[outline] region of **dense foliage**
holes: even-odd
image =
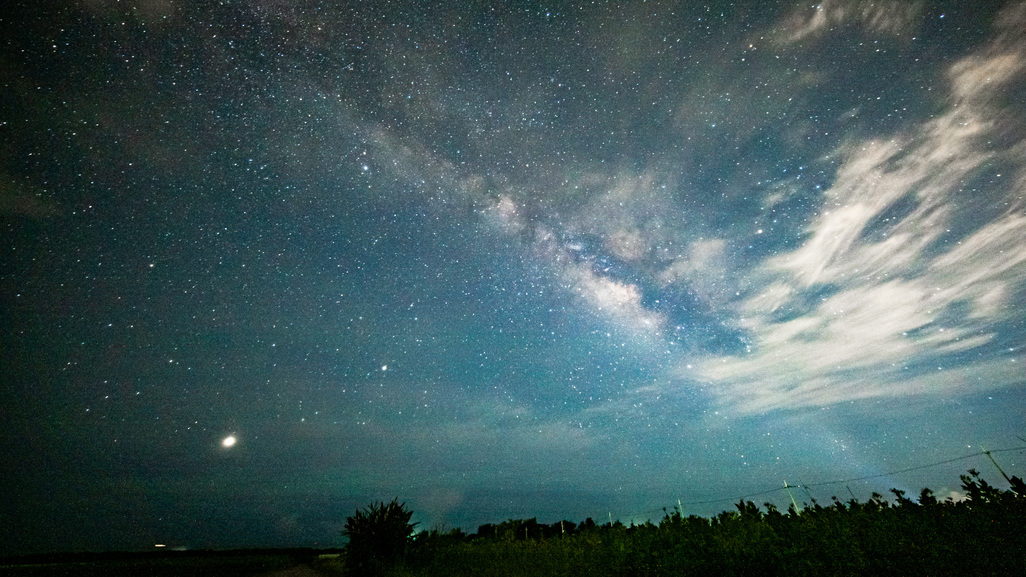
[[[892,503],[875,493],[868,502],[836,500],[826,507],[814,502],[799,512],[792,507],[785,513],[766,503],[764,511],[750,501],[740,501],[735,509],[710,518],[667,513],[659,524],[625,526],[619,523],[598,525],[589,519],[579,525],[565,521],[546,526],[531,518],[482,526],[475,535],[465,535],[460,530],[423,532],[412,541],[404,561],[388,569],[390,575],[429,576],[576,576],[625,575],[636,576],[685,575],[1026,575],[1026,484],[1013,477],[1011,491],[997,490],[972,471],[961,477],[966,496],[964,501],[939,500],[926,488],[915,502],[896,489]]]
[[[405,553],[416,523],[409,523],[413,512],[405,508],[405,504],[394,500],[389,503],[373,503],[365,509],[356,511],[353,516],[347,518],[342,534],[349,540],[345,548],[347,569],[354,574],[375,574],[402,559]]]

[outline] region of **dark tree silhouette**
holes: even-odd
[[[395,499],[389,503],[373,503],[363,510],[358,509],[353,516],[348,517],[342,532],[348,539],[345,549],[347,568],[356,574],[375,574],[402,558],[413,533],[416,523],[409,523],[413,512],[406,509],[405,504]]]
[[[375,574],[403,577],[530,577],[603,576],[676,577],[693,575],[817,577],[823,575],[854,577],[861,575],[955,577],[982,575],[1000,577],[1026,575],[1026,531],[1026,484],[1018,477],[1009,477],[1010,489],[1003,490],[986,483],[974,469],[961,477],[965,500],[939,499],[928,489],[923,489],[915,501],[898,489],[892,490],[893,500],[876,493],[867,501],[831,499],[831,505],[805,504],[800,515],[793,504],[786,513],[767,503],[764,510],[743,498],[733,509],[710,518],[682,515],[680,511],[665,512],[661,522],[626,526],[619,522],[599,525],[589,518],[578,526],[570,522],[540,523],[535,519],[511,519],[501,523],[483,525],[473,537],[458,531],[425,531],[411,541],[401,565],[374,565],[378,559],[397,559],[406,544],[409,515],[399,504],[379,505],[350,519],[354,526],[387,515],[385,509],[399,510],[392,516],[401,518],[394,532],[404,536],[391,552],[367,553],[376,549],[375,537],[366,549],[351,543],[353,563],[345,562],[350,574]]]

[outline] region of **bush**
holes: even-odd
[[[394,500],[389,503],[373,503],[363,510],[358,509],[353,516],[348,517],[342,532],[348,540],[345,550],[347,569],[356,574],[374,574],[402,559],[405,553],[416,523],[409,523],[413,511],[407,510],[404,504]]]

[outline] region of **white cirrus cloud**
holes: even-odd
[[[950,93],[946,112],[895,138],[845,144],[840,152],[843,162],[802,247],[767,260],[751,272],[766,281],[764,288],[742,302],[737,312],[757,344],[748,356],[709,358],[695,365],[698,376],[718,394],[723,404],[743,413],[826,405],[868,398],[963,392],[1024,381],[1021,360],[994,350],[997,324],[1014,321],[1020,311],[1010,299],[1026,282],[1026,214],[1022,211],[1026,179],[1026,141],[1001,150],[988,144],[1009,112],[1001,108],[1000,92],[1022,78],[1026,65],[1022,26],[1015,33],[1007,20],[1026,22],[1023,9],[1003,12],[1004,33],[988,47],[955,63],[947,71]],[[988,214],[986,222],[976,222],[961,236],[948,236],[954,224],[981,218],[964,208],[971,207],[964,184],[987,171],[996,159],[1014,170],[989,190],[991,205],[1008,207]]]
[[[923,2],[858,0],[826,0],[815,5],[798,10],[789,17],[782,28],[784,42],[792,43],[821,36],[835,27],[853,22],[857,22],[873,32],[900,35],[912,31],[923,8]]]

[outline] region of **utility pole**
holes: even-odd
[[[981,444],[981,449],[983,449],[983,452],[993,464],[1009,484],[1011,484],[1011,480],[998,464],[992,456],[990,451],[985,449]]]
[[[794,498],[789,486],[785,479],[784,483],[784,487],[787,491],[790,498],[795,509],[797,515],[801,515],[801,511]]]

